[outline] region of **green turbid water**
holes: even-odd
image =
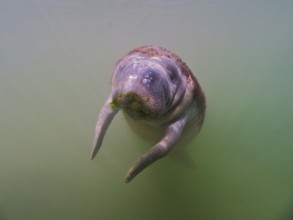
[[[293,43],[293,1],[266,1],[196,0],[170,1],[66,0],[0,0],[0,220],[85,220],[179,220],[289,220],[293,218]],[[94,160],[89,160],[94,134],[94,129],[99,110],[110,93],[110,80],[116,61],[132,48],[148,44],[155,44],[165,47],[178,54],[188,65],[198,79],[205,92],[207,100],[206,120],[200,133],[186,148],[187,153],[197,164],[192,168],[170,156],[155,163],[139,175],[129,184],[124,184],[123,177],[134,161],[150,147],[149,141],[141,139],[130,130],[123,114],[119,113],[112,122],[106,134],[102,147]]]

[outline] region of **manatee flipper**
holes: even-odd
[[[170,151],[181,136],[181,134],[184,128],[187,121],[188,117],[185,113],[184,115],[179,118],[181,119],[179,119],[167,127],[166,132],[163,138],[146,153],[137,160],[134,165],[130,168],[125,177],[125,182],[128,183],[137,175],[143,170],[154,162],[166,156]]]
[[[119,110],[119,108],[115,107],[114,109],[112,106],[112,97],[110,96],[103,106],[99,114],[98,119],[96,125],[95,133],[94,142],[91,154],[91,159],[94,159],[102,144],[103,139],[106,132],[112,120]]]

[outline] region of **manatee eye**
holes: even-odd
[[[174,81],[176,77],[174,73],[171,71],[170,70],[169,77],[173,83],[173,81]]]
[[[172,65],[168,65],[167,68],[169,77],[172,82],[174,82],[178,80],[178,72],[176,68]]]

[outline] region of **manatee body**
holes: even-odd
[[[206,106],[204,93],[196,78],[188,67],[177,55],[166,49],[158,46],[143,46],[132,50],[118,61],[112,77],[112,90],[110,95],[101,110],[97,121],[94,142],[91,157],[93,159],[102,145],[102,141],[107,129],[116,113],[121,109],[128,120],[130,127],[137,133],[146,138],[158,141],[150,149],[135,162],[126,175],[125,180],[127,182],[131,181],[134,177],[144,169],[157,160],[165,156],[176,146],[180,145],[182,139],[191,139],[197,134],[203,124]]]

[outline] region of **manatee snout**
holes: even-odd
[[[134,72],[125,72],[125,70],[116,73],[116,77],[113,78],[113,102],[118,108],[122,109],[134,119],[145,119],[157,117],[164,112],[169,108],[170,102],[169,88],[164,74],[157,70],[152,69],[136,68]]]

